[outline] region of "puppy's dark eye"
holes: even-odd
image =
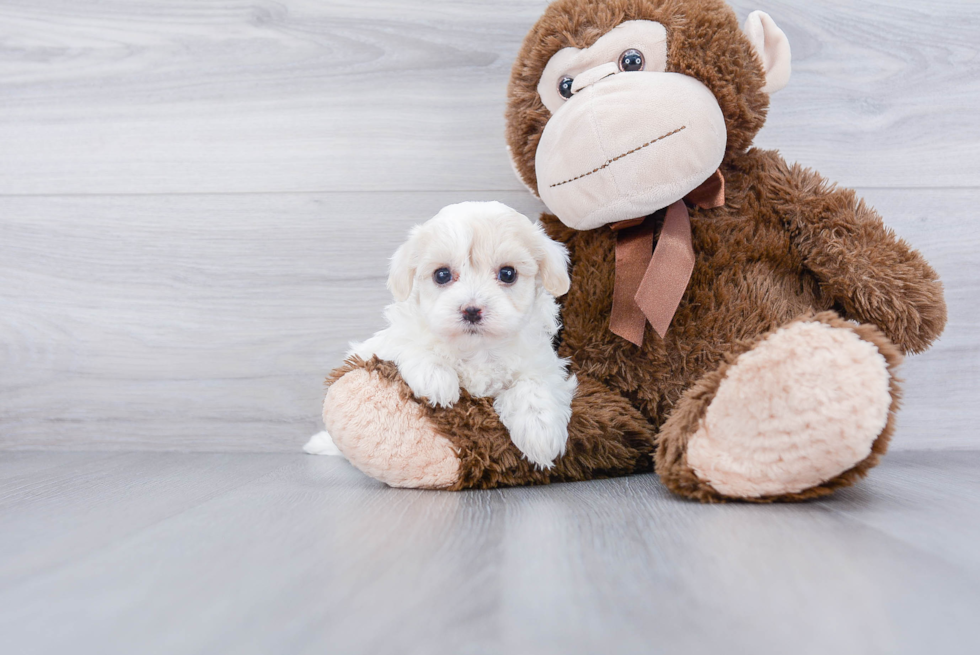
[[[447,284],[452,281],[453,277],[452,273],[450,269],[445,267],[436,270],[433,275],[433,279],[435,283],[439,285],[443,285]]]
[[[505,266],[498,271],[497,279],[504,284],[511,284],[515,282],[517,278],[517,272],[513,267]]]
[[[571,98],[573,94],[572,89],[574,79],[568,76],[564,76],[559,80],[558,89],[559,94],[565,99]]]
[[[643,70],[644,62],[642,53],[635,49],[629,49],[620,55],[619,67],[621,71],[626,72],[638,71]]]

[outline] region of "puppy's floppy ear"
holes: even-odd
[[[533,227],[535,234],[535,255],[544,288],[552,295],[557,297],[566,294],[570,287],[570,279],[568,271],[569,257],[567,249],[564,245],[557,242],[548,237],[543,228],[539,225]]]
[[[418,263],[418,250],[417,243],[419,239],[420,226],[416,226],[411,230],[408,240],[396,250],[390,261],[389,272],[387,287],[396,301],[402,302],[408,299],[412,289]]]

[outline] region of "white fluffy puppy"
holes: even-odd
[[[352,344],[350,355],[393,361],[414,394],[435,406],[451,407],[459,398],[461,386],[475,397],[493,397],[495,409],[517,447],[538,467],[550,468],[565,449],[576,378],[567,374],[567,361],[557,358],[551,342],[558,329],[558,308],[554,298],[569,291],[568,252],[522,214],[498,202],[467,202],[445,207],[434,218],[413,228],[407,242],[397,250],[391,261],[388,286],[396,301],[384,310],[389,326],[364,342]],[[331,453],[336,451],[327,434],[319,433],[307,444],[307,452]]]

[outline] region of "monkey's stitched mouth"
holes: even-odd
[[[615,162],[625,157],[676,134],[686,129],[686,125],[681,127],[645,143],[639,146],[608,160],[598,167],[590,171],[585,173],[561,182],[549,185],[549,188],[557,187],[583,178],[596,173],[606,168]]]

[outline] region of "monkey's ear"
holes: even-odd
[[[389,274],[387,286],[396,301],[401,302],[407,300],[411,292],[417,268],[417,242],[419,238],[419,228],[417,225],[411,232],[408,240],[396,250],[390,261]]]
[[[789,42],[785,34],[768,14],[762,11],[754,11],[747,17],[743,30],[756,51],[763,65],[766,77],[766,83],[761,91],[771,94],[785,87],[789,80],[791,72],[791,52]]]

